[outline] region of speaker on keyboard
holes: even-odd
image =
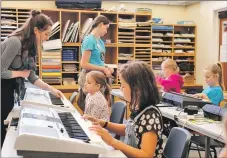
[[[219,106],[215,105],[211,105],[207,104],[208,105],[205,105],[202,109],[204,113],[204,116],[216,121],[221,121],[223,116],[226,114],[227,114],[227,109],[225,108],[223,108]]]

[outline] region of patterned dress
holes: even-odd
[[[92,116],[96,118],[101,119],[108,121],[109,121],[110,117],[109,109],[107,101],[104,96],[100,91],[99,91],[91,95],[92,94],[88,93],[85,100],[85,109],[84,114]]]

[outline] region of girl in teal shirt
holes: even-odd
[[[105,45],[102,39],[100,38],[102,37],[106,34],[109,27],[109,21],[105,16],[101,15],[98,15],[94,20],[92,24],[91,31],[91,33],[84,38],[82,43],[81,50],[82,57],[80,63],[82,70],[79,75],[78,82],[80,86],[79,96],[78,100],[78,104],[81,109],[84,110],[84,101],[86,93],[83,89],[86,77],[86,73],[93,70],[99,71],[104,73],[108,78],[112,77],[113,69],[106,66],[104,61],[105,57],[105,51],[106,53]]]
[[[224,99],[222,87],[222,72],[220,67],[216,64],[212,64],[212,65],[207,66],[204,71],[205,80],[208,85],[209,86],[205,89],[204,89],[202,93],[195,94],[195,97],[198,97],[209,101],[213,104],[215,105],[219,105],[222,100]]]

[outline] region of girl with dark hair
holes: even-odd
[[[84,86],[84,91],[87,93],[85,103],[85,110],[84,114],[92,116],[96,118],[101,119],[108,121],[109,121],[110,117],[109,111],[108,102],[110,99],[110,87],[106,81],[106,77],[105,76],[102,72],[98,71],[90,71],[86,76],[86,80]]]
[[[85,119],[92,121],[94,125],[89,129],[95,131],[99,135],[100,135],[105,142],[117,150],[121,150],[127,157],[162,157],[163,148],[162,147],[163,142],[162,138],[163,122],[161,113],[157,106],[155,105],[159,103],[159,94],[154,75],[148,64],[141,62],[131,62],[133,63],[123,65],[120,70],[120,74],[119,76],[121,84],[121,89],[124,95],[124,99],[130,103],[131,116],[126,125],[122,124],[118,124],[109,122],[89,116],[84,116]],[[125,137],[124,143],[113,138],[104,128],[106,128],[110,131],[119,135],[124,135]]]
[[[1,116],[1,143],[3,143],[6,132],[3,122],[7,117],[9,113],[12,109],[14,105],[14,90],[17,94],[18,98],[16,98],[18,102],[22,98],[25,92],[25,77],[33,84],[43,89],[50,91],[55,95],[59,97],[63,97],[63,94],[58,90],[45,83],[35,74],[36,68],[36,62],[37,52],[40,52],[42,42],[49,39],[48,38],[51,31],[52,23],[49,17],[36,10],[32,10],[30,18],[28,18],[25,24],[21,28],[17,30],[13,33],[5,40],[1,44],[1,106],[2,111]]]
[[[80,86],[80,90],[79,95],[78,104],[81,109],[84,110],[85,104],[84,106],[84,101],[86,94],[83,89],[87,72],[94,70],[102,72],[107,76],[105,77],[111,77],[113,72],[113,69],[106,66],[104,61],[105,57],[105,50],[106,52],[104,41],[100,38],[103,37],[107,32],[108,27],[109,29],[109,21],[105,16],[101,15],[99,15],[93,21],[91,33],[85,37],[82,43],[81,51],[82,53],[82,57],[80,63],[81,63],[82,71],[80,72],[78,82]]]

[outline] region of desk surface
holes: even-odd
[[[5,140],[3,144],[1,152],[1,156],[4,157],[22,158],[22,156],[18,156],[17,153],[17,152],[14,148],[14,144],[16,140],[17,132],[16,128],[14,127],[10,127],[7,132]],[[126,157],[121,151],[117,150],[112,150],[114,151],[109,151],[109,152],[105,154],[101,154],[100,153],[99,158],[118,157]]]
[[[194,131],[198,132],[207,136],[211,138],[219,141],[224,143],[224,128],[222,123],[221,122],[217,123],[218,122],[213,123],[209,123],[197,124],[193,123],[185,118],[186,117],[182,118],[180,116],[184,115],[184,112],[178,111],[177,112],[176,107],[161,107],[159,108],[163,116],[164,116],[172,120],[174,120],[174,117],[178,116],[178,121],[176,121],[178,124],[184,127],[186,127]]]
[[[186,119],[177,119],[179,120],[178,123],[179,124],[182,126],[186,127],[194,131],[198,132],[207,136],[214,139],[218,140],[222,142],[224,142],[224,136],[223,129],[224,129],[222,124],[212,123],[202,124],[200,125],[192,123]],[[178,111],[177,112],[176,107],[159,107],[161,111],[162,115],[172,120],[174,120],[174,116],[179,116],[180,111]],[[123,95],[121,90],[117,89],[113,89],[111,92],[111,94],[118,97],[123,98]],[[183,112],[181,112],[181,115],[183,115]]]
[[[17,136],[17,131],[15,127],[11,126],[10,126],[6,134],[5,140],[2,147],[1,154],[2,157],[9,157],[20,158],[23,156],[18,156],[16,150],[14,148],[15,141]],[[20,109],[21,107],[16,104],[13,109],[9,114],[7,118],[4,122],[5,124],[9,124],[13,117],[19,117],[20,113]],[[105,154],[100,154],[99,157],[107,158],[110,157],[126,157],[121,151],[117,150],[112,150]]]

